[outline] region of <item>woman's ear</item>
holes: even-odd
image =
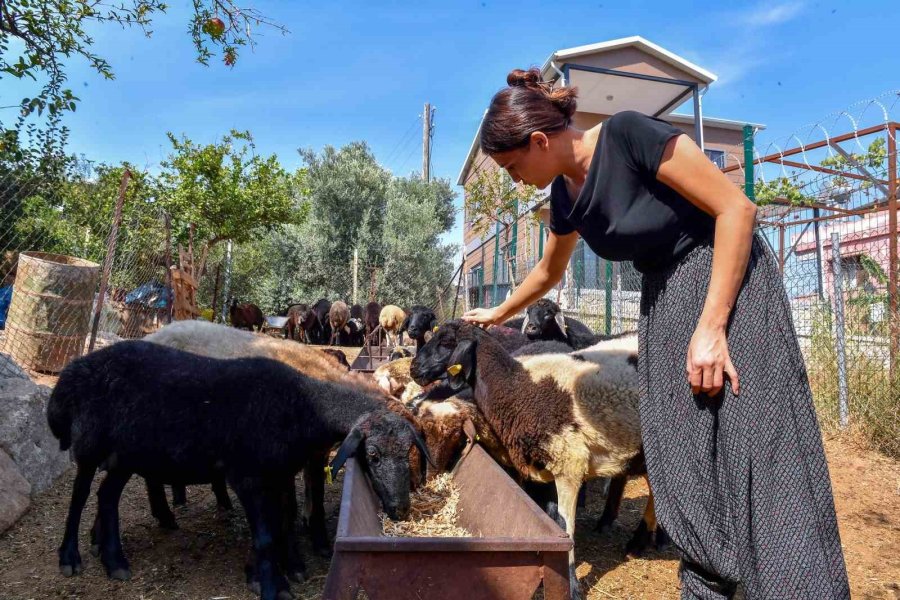
[[[544,133],[540,131],[536,131],[531,134],[530,139],[531,145],[534,146],[543,151],[547,151],[549,148],[549,140],[548,136]]]

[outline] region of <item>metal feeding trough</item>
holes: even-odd
[[[372,373],[380,366],[388,362],[393,349],[382,345],[375,346],[367,345],[362,347],[361,351],[351,365],[351,370],[367,373]]]
[[[570,596],[568,573],[568,553],[574,542],[525,493],[484,450],[470,440],[465,452],[452,475],[460,492],[458,524],[479,537],[438,538],[400,538],[384,536],[378,516],[380,503],[359,465],[352,459],[347,462],[337,535],[330,569],[322,598],[326,600],[355,600],[362,589],[370,600],[459,600],[530,600],[542,582],[544,600],[568,600]]]

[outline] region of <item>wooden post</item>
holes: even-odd
[[[221,263],[218,263],[216,270],[216,275],[215,279],[213,296],[212,301],[212,315],[211,322],[215,322],[218,308],[217,303],[219,290],[221,270]]]
[[[353,285],[352,294],[352,304],[357,304],[358,300],[358,249],[354,248],[353,260],[352,269]]]
[[[432,111],[430,103],[425,103],[423,117],[423,154],[422,177],[424,181],[430,182],[430,157],[431,150],[430,146],[431,130],[431,113]]]
[[[122,216],[122,212],[128,181],[131,176],[130,170],[125,169],[121,179],[113,220],[107,243],[107,250],[101,275],[100,285],[90,337],[88,352],[93,351],[99,327],[108,281],[110,276],[116,249],[118,232]]]
[[[164,213],[166,236],[165,263],[166,271],[166,283],[169,295],[167,304],[168,308],[168,321],[170,324],[173,320],[174,302],[174,293],[172,275],[171,235],[171,218],[168,213]]]

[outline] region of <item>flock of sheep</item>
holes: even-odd
[[[325,527],[324,484],[353,455],[367,474],[389,518],[403,520],[410,511],[410,491],[434,475],[453,467],[466,442],[462,424],[471,419],[485,448],[573,538],[575,514],[583,482],[598,477],[611,478],[600,529],[615,521],[627,477],[645,474],[637,408],[637,345],[635,336],[599,337],[578,321],[564,317],[556,304],[543,299],[528,308],[526,316],[486,330],[454,320],[441,324],[427,307],[414,306],[408,314],[395,306],[348,307],[342,302],[291,306],[284,340],[239,330],[241,305],[231,303],[232,328],[201,321],[180,321],[167,326],[140,341],[123,341],[73,361],[61,374],[48,405],[48,422],[62,449],[70,450],[78,468],[59,556],[60,571],[67,577],[82,572],[77,531],[95,472],[107,472],[98,490],[98,510],[91,534],[91,547],[112,579],[129,579],[130,572],[119,535],[118,503],[125,484],[135,473],[145,480],[150,510],[162,528],[178,527],[162,486],[171,485],[175,502],[183,501],[185,485],[211,484],[221,508],[231,508],[226,485],[233,490],[246,513],[251,530],[253,551],[246,567],[247,584],[266,600],[291,598],[290,581],[302,581],[307,575],[297,539],[298,508],[294,477],[303,472],[305,497],[302,519],[316,552],[331,551]],[[351,340],[353,319],[361,321],[363,335],[388,334],[393,345],[405,331],[417,344],[416,355],[390,361],[370,375],[353,371],[334,356],[298,341]],[[664,543],[664,532],[656,527],[651,496],[644,518],[626,549],[638,554],[653,541]],[[569,556],[573,598],[583,597],[574,572],[574,551]]]

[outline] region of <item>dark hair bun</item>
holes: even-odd
[[[548,95],[550,100],[567,118],[571,118],[577,110],[577,96],[578,92],[577,88],[567,87],[559,87],[550,91]]]
[[[507,82],[510,87],[517,87],[521,86],[526,87],[539,87],[541,80],[541,73],[538,68],[533,67],[527,70],[515,69],[510,72],[507,77]]]

